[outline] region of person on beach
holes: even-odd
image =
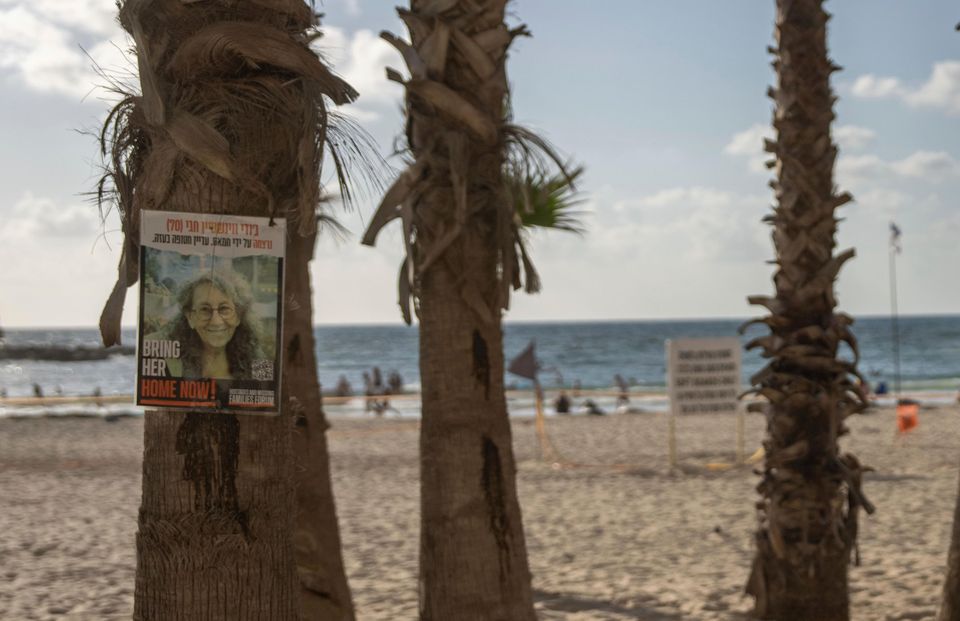
[[[587,399],[583,402],[582,407],[584,411],[587,415],[596,416],[602,416],[607,413],[595,402],[591,399]]]
[[[555,412],[558,414],[570,414],[571,402],[564,390],[561,390],[554,402]]]
[[[386,397],[390,394],[388,388],[384,385],[382,373],[378,366],[374,366],[372,370],[372,389],[375,396],[384,397],[381,399],[374,399],[373,404],[373,411],[378,416],[382,416],[390,407],[389,401]]]
[[[333,394],[338,397],[347,397],[352,395],[352,387],[349,381],[345,375],[340,375]]]
[[[253,298],[249,285],[234,270],[219,269],[201,274],[182,286],[177,297],[180,312],[166,338],[180,343],[180,358],[167,359],[168,374],[173,377],[231,379],[254,379],[253,368],[255,364],[264,362],[265,357],[261,350],[259,322],[252,308]]]
[[[388,375],[387,382],[390,394],[401,394],[403,391],[403,381],[401,375],[395,370]]]
[[[379,367],[373,367],[372,373],[364,372],[363,375],[365,399],[365,412],[372,412],[378,416],[382,416],[386,410],[390,408],[388,399],[377,399],[380,397],[389,394],[383,384],[382,375]]]
[[[871,390],[871,386],[865,379],[857,378],[854,383],[854,387],[862,402],[868,406],[868,407],[874,405],[875,398]]]
[[[614,382],[617,387],[619,392],[616,403],[617,407],[629,405],[629,387],[626,381],[620,374],[616,374],[614,378]]]
[[[371,412],[374,408],[374,392],[372,380],[369,372],[363,372],[362,378],[363,377],[365,401],[365,412]]]

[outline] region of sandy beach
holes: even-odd
[[[736,424],[732,417],[690,416],[678,420],[679,468],[671,473],[667,465],[666,415],[653,414],[550,418],[547,429],[561,454],[581,467],[555,467],[539,460],[532,419],[514,420],[514,444],[519,467],[519,488],[538,613],[543,620],[721,620],[746,618],[752,602],[741,594],[751,560],[756,476],[749,465],[717,471],[705,465],[733,460]],[[118,419],[0,419],[0,619],[129,619],[132,611],[135,559],[134,538],[140,490],[142,420],[135,418]],[[851,420],[852,434],[844,445],[877,471],[868,475],[864,490],[878,508],[876,515],[861,518],[860,567],[851,568],[852,615],[859,620],[933,619],[938,603],[957,487],[960,439],[955,405],[923,408],[919,428],[904,438],[894,438],[894,413],[883,408]],[[359,620],[415,620],[418,524],[417,420],[333,418],[329,435],[333,475],[348,573]],[[761,415],[748,415],[746,427],[747,453],[759,446],[765,424]]]

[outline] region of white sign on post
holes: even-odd
[[[740,390],[741,348],[739,340],[733,336],[726,338],[680,339],[667,341],[668,382],[668,392],[672,414],[711,413],[736,413]]]
[[[670,408],[668,448],[670,465],[674,467],[677,463],[675,415],[701,413],[737,413],[737,463],[742,462],[743,444],[743,426],[742,413],[738,406],[738,397],[741,391],[741,345],[736,337],[666,340],[668,398],[670,402]]]

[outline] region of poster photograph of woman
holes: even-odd
[[[140,325],[138,335],[138,404],[146,406],[252,412],[276,412],[280,365],[277,345],[281,335],[284,225],[282,220],[145,211],[141,228]]]

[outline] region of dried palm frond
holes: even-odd
[[[328,115],[324,143],[327,153],[333,162],[338,186],[343,205],[346,209],[352,209],[358,199],[364,199],[380,194],[384,189],[386,179],[392,176],[392,169],[380,153],[377,144],[367,131],[354,119],[347,114],[337,111],[330,111]]]
[[[441,260],[457,272],[468,271],[471,260],[465,257],[466,236],[479,235],[496,251],[498,287],[496,299],[484,299],[466,278],[460,295],[482,318],[490,318],[509,305],[510,291],[524,286],[529,293],[539,290],[541,284],[524,241],[525,224],[582,232],[572,193],[575,177],[550,143],[531,130],[510,123],[509,95],[505,74],[506,53],[514,38],[530,34],[524,27],[509,29],[499,21],[487,17],[494,13],[472,3],[439,1],[420,2],[411,10],[397,9],[411,36],[410,43],[385,31],[380,36],[402,56],[410,79],[393,69],[387,69],[387,78],[403,84],[407,93],[405,145],[397,150],[415,156],[385,193],[363,236],[363,244],[374,245],[380,230],[393,219],[401,219],[406,256],[398,280],[399,303],[405,320],[410,322],[410,299],[416,303],[421,278]],[[447,204],[450,209],[442,214],[427,205]],[[445,198],[436,202],[438,192]]]
[[[345,241],[350,233],[349,229],[344,225],[332,214],[320,207],[316,218],[317,222],[317,229],[319,233],[325,233],[330,237],[337,241]]]
[[[549,141],[531,129],[523,126],[512,124],[508,124],[503,127],[505,148],[505,172],[513,177],[528,178],[547,176],[556,171],[563,176],[571,187],[575,186],[568,164]]]
[[[505,309],[509,303],[509,290],[523,288],[528,293],[537,293],[541,286],[540,278],[527,249],[526,232],[533,228],[553,229],[583,234],[582,211],[575,209],[583,201],[575,185],[584,172],[583,166],[570,166],[549,142],[528,128],[515,125],[504,125],[504,153],[502,199],[496,207],[502,214],[497,218],[501,228],[498,238],[500,249],[501,300]],[[407,253],[400,271],[398,288],[399,302],[404,319],[409,325],[411,318],[409,299],[416,296],[416,280],[462,232],[462,228],[453,228],[428,251],[422,250],[423,258],[414,270],[413,252],[416,245],[416,227],[414,223],[414,208],[421,184],[426,183],[425,165],[422,160],[418,163],[410,162],[385,193],[361,241],[366,245],[375,245],[377,235],[386,224],[399,217],[403,223],[403,236]],[[407,154],[410,148],[403,145],[397,150]]]
[[[105,120],[100,139],[105,171],[95,191],[102,212],[117,207],[125,240],[118,281],[101,318],[101,330],[108,345],[118,341],[124,289],[137,281],[139,210],[163,208],[169,194],[198,205],[210,205],[210,193],[235,196],[237,203],[289,218],[292,230],[312,235],[319,221],[331,227],[329,214],[320,209],[320,167],[324,150],[330,154],[345,205],[350,205],[357,187],[363,192],[373,191],[384,174],[382,160],[368,135],[348,118],[328,112],[328,105],[352,102],[358,94],[331,70],[308,45],[311,37],[316,35],[316,20],[311,10],[297,0],[259,0],[245,5],[216,1],[187,4],[128,0],[121,6],[120,21],[135,39],[142,94],[127,91]],[[293,168],[285,155],[292,149],[297,153]],[[122,82],[111,82],[113,90],[123,92]]]

